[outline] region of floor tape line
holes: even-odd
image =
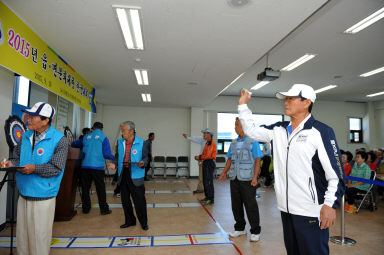
[[[221,226],[215,219],[208,209],[207,209],[205,205],[204,205],[196,198],[198,200],[202,207],[215,223],[221,232],[222,234],[226,236],[226,240],[231,243],[237,252],[241,255],[242,255],[242,253],[238,247],[231,241],[230,242],[229,237],[228,235]],[[187,187],[191,190],[189,185],[185,182],[184,182]]]
[[[145,193],[148,194],[192,194],[192,191],[188,190],[146,190]],[[114,194],[114,190],[106,190],[106,194]],[[96,192],[95,190],[91,190],[92,194],[96,194]],[[80,194],[79,190],[78,192],[77,190],[77,194]]]
[[[227,244],[231,245],[232,243],[224,233],[208,233],[206,234],[195,234],[173,235],[149,236],[116,236],[112,237],[108,236],[104,237],[52,237],[51,248],[58,249],[73,249],[86,248],[90,249],[95,248],[118,248],[141,247],[179,246],[206,245]],[[4,237],[0,237],[0,248],[8,248],[10,243],[10,237]]]
[[[182,202],[180,203],[147,203],[147,208],[186,208],[201,207],[201,204],[196,202]],[[115,209],[119,208],[123,208],[121,203],[110,203],[109,206],[109,208],[115,208]],[[99,204],[91,204],[91,207],[94,208],[99,208]],[[76,205],[75,208],[81,208],[82,206],[82,204],[80,203]],[[132,205],[133,207],[135,206],[133,205]]]

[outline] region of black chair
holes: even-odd
[[[177,160],[177,172],[176,176],[177,178],[182,177],[190,177],[189,165],[189,161],[187,156],[179,156]]]
[[[153,179],[156,175],[163,176],[164,178],[165,174],[165,157],[163,156],[155,156],[152,163],[152,177]]]
[[[176,178],[177,172],[177,161],[176,157],[172,156],[167,156],[166,158],[165,169],[164,178],[166,178],[168,176],[175,176]]]

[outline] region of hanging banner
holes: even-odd
[[[31,80],[58,95],[65,98],[87,110],[96,113],[95,89],[86,81],[62,58],[51,48],[0,0],[0,65]]]

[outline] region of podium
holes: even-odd
[[[75,204],[76,192],[78,173],[77,165],[76,164],[79,158],[80,149],[69,147],[68,153],[65,170],[63,176],[58,194],[56,198],[56,202],[55,215],[54,221],[69,221],[75,216],[77,212],[74,208]]]

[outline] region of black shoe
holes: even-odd
[[[137,224],[135,223],[126,223],[122,225],[121,224],[120,228],[127,228],[131,226],[135,226]]]
[[[101,211],[100,214],[103,215],[107,215],[112,213],[112,210],[108,210],[106,211]]]
[[[88,214],[90,212],[91,208],[85,209],[84,207],[82,210],[83,214]]]
[[[201,190],[197,190],[193,191],[193,194],[203,193],[205,191]]]
[[[144,230],[148,230],[149,229],[148,225],[143,225],[142,228]]]
[[[149,181],[149,178],[148,177],[144,177],[144,181]]]
[[[207,199],[209,198],[203,198],[205,199],[201,199],[200,202],[204,202],[203,203],[209,200]]]

